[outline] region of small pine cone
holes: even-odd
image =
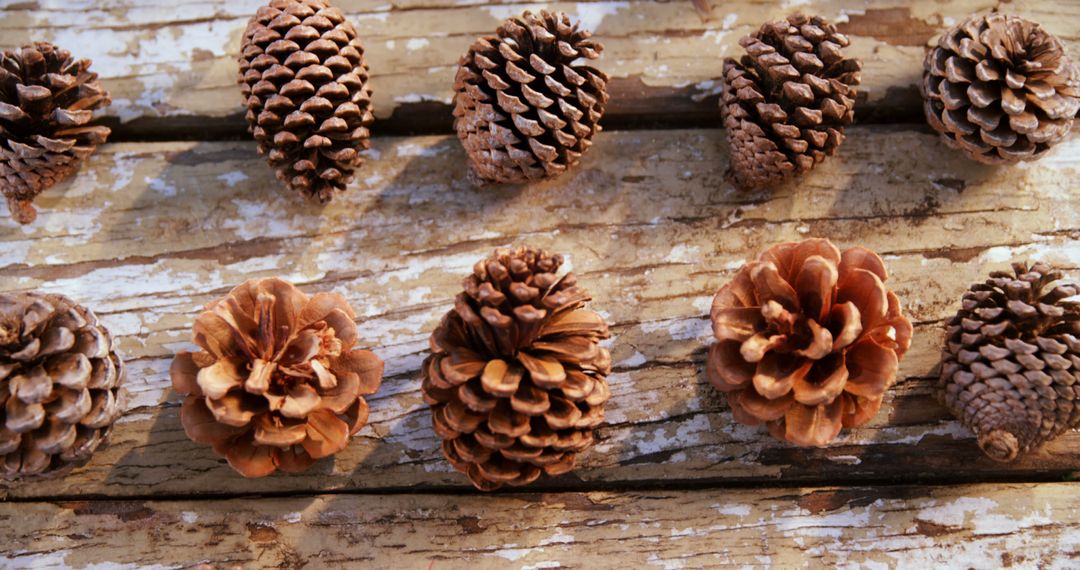
[[[186,434],[196,443],[207,443],[244,477],[262,477],[277,470],[299,473],[319,459],[338,453],[367,421],[368,407],[363,396],[375,393],[381,382],[384,364],[373,352],[354,348],[358,338],[354,312],[342,295],[322,292],[309,298],[294,286],[279,279],[250,280],[233,289],[226,297],[209,303],[194,322],[193,342],[204,350],[196,353],[180,352],[171,366],[171,380],[176,391],[187,396],[179,412]]]
[[[985,282],[973,285],[963,296],[962,307],[948,325],[938,392],[939,399],[963,423],[975,432],[980,447],[993,460],[1007,462],[1073,428],[1080,426],[1080,326],[1080,284],[1062,280],[1061,273],[1045,263],[1027,264],[1015,263],[1012,272],[993,272]]]
[[[797,14],[764,25],[754,34],[739,40],[747,53],[739,61],[729,58],[724,60],[720,110],[730,149],[729,167],[725,177],[737,187],[747,191],[765,188],[792,176],[803,174],[834,153],[844,139],[844,127],[854,121],[855,87],[860,83],[861,60],[843,58],[842,48],[849,45],[849,40],[822,17]]]
[[[110,334],[91,311],[60,295],[32,293],[0,294],[0,402],[3,406],[0,429],[0,475],[7,479],[42,479],[60,476],[87,462],[95,450],[107,440],[114,422],[122,413],[126,397],[121,385],[123,378],[123,362],[115,351]]]
[[[610,335],[602,316],[584,307],[590,296],[577,286],[574,274],[557,277],[563,256],[526,247],[515,250],[497,250],[493,256],[476,264],[454,306],[431,336],[432,354],[424,361],[422,388],[425,401],[432,406],[433,425],[448,461],[480,490],[494,490],[505,484],[517,486],[528,484],[544,474],[557,476],[573,469],[577,455],[593,444],[593,429],[603,421],[603,407],[610,394],[605,376],[610,372],[610,353],[598,343]]]
[[[522,16],[506,20],[493,36],[480,37],[461,58],[455,81],[455,129],[470,159],[471,174],[478,183],[522,183],[557,176],[579,162],[582,155],[592,144],[592,139],[601,129],[599,122],[608,100],[606,74],[577,60],[598,58],[603,46],[591,39],[591,31],[582,29],[565,14],[541,11],[539,15],[526,11]]]
[[[923,80],[920,85],[926,118],[947,145],[963,151],[972,159],[985,164],[1001,164],[1035,159],[1068,134],[1080,105],[1080,73],[1070,61],[1061,43],[1037,24],[1014,16],[994,13],[985,16],[975,16],[946,32],[925,58]]]
[[[246,117],[260,153],[266,155],[278,178],[291,189],[317,198],[324,203],[332,199],[335,190],[342,191],[353,179],[353,174],[363,161],[359,152],[370,147],[368,127],[374,119],[368,71],[363,48],[353,25],[347,21],[341,11],[324,0],[272,0],[269,5],[259,9],[244,33],[239,61],[239,80],[248,110]]]
[[[90,126],[94,110],[107,106],[110,102],[109,96],[98,82],[98,75],[88,71],[92,61],[85,59],[75,60],[69,52],[48,43],[40,42],[0,54],[0,190],[6,198],[12,217],[21,224],[33,223],[37,214],[31,202],[37,195],[75,172],[85,158],[92,154],[97,146],[104,143],[111,131],[105,126]]]
[[[772,436],[800,446],[824,446],[837,436],[842,427],[858,427],[869,421],[878,411],[887,390],[895,383],[899,360],[909,348],[913,329],[909,320],[902,314],[898,297],[884,285],[888,277],[883,262],[874,252],[858,247],[841,252],[825,238],[775,245],[739,270],[734,279],[720,290],[713,301],[711,316],[715,338],[707,357],[707,376],[714,387],[726,394],[735,420],[751,426],[765,422]]]

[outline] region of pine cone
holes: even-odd
[[[582,155],[592,144],[592,137],[602,130],[598,123],[608,100],[606,88],[607,77],[603,72],[574,60],[598,58],[603,45],[591,40],[591,31],[580,29],[566,14],[543,11],[538,15],[526,11],[522,16],[506,20],[493,36],[480,37],[461,59],[455,81],[455,128],[470,159],[472,176],[480,183],[522,183],[557,176],[579,162]]]
[[[359,151],[370,147],[368,126],[374,121],[364,51],[356,31],[339,9],[322,0],[272,0],[269,5],[259,9],[245,31],[239,60],[241,89],[248,108],[246,117],[261,154],[265,154],[279,179],[292,189],[328,202],[336,190],[344,190],[363,161]]]
[[[835,438],[843,427],[857,427],[866,423],[878,412],[886,391],[894,384],[900,359],[909,347],[913,330],[910,321],[902,315],[898,297],[886,288],[887,274],[882,260],[872,251],[857,247],[841,252],[830,242],[821,238],[775,245],[739,270],[732,282],[724,286],[714,298],[711,315],[716,342],[709,349],[706,372],[712,385],[726,394],[735,420],[751,426],[765,422],[772,436],[802,446],[823,446]]]
[[[0,475],[7,479],[42,479],[60,476],[87,462],[95,450],[107,440],[115,420],[121,415],[126,397],[122,388],[123,362],[114,350],[112,338],[91,311],[60,295],[32,293],[0,294],[0,402],[3,406],[3,424],[0,428]]]
[[[842,48],[849,45],[849,40],[822,17],[797,14],[764,25],[754,34],[739,40],[747,53],[739,61],[729,58],[724,60],[720,109],[730,148],[729,168],[725,177],[737,187],[747,191],[768,187],[794,175],[801,175],[834,153],[844,139],[844,127],[854,121],[855,86],[860,83],[861,60],[843,58]]]
[[[110,102],[109,96],[98,82],[98,75],[88,71],[92,61],[87,59],[75,60],[69,52],[47,43],[40,42],[24,46],[19,51],[4,51],[0,56],[0,190],[6,198],[12,217],[21,224],[29,224],[35,220],[37,214],[31,202],[37,195],[75,172],[85,158],[92,154],[98,145],[104,143],[111,131],[105,126],[90,126],[94,110],[107,106]]]
[[[987,164],[1011,163],[1035,159],[1068,134],[1080,105],[1080,73],[1070,61],[1061,43],[1037,24],[1014,16],[993,13],[986,16],[975,16],[945,33],[926,57],[921,88],[926,118],[948,146],[962,150],[972,159]]]
[[[939,398],[957,418],[976,433],[979,445],[990,458],[1003,462],[1012,461],[1020,453],[1037,447],[1070,429],[1080,426],[1080,390],[1077,386],[1080,356],[1080,284],[1062,281],[1062,274],[1045,263],[1027,264],[1015,263],[1012,272],[993,272],[985,282],[973,285],[963,296],[962,307],[948,324],[938,394]]]
[[[577,455],[593,444],[593,429],[603,421],[603,407],[610,394],[606,380],[610,367],[610,353],[598,343],[610,334],[602,316],[584,307],[590,296],[577,285],[574,275],[555,276],[563,261],[562,256],[526,247],[515,250],[496,250],[494,256],[476,264],[454,306],[431,336],[432,354],[424,361],[422,389],[425,401],[432,406],[433,427],[441,439],[444,455],[457,470],[464,472],[479,490],[495,490],[504,484],[525,486],[544,473],[552,477],[572,470]]]
[[[204,350],[200,353],[179,352],[171,367],[173,387],[186,396],[179,413],[186,433],[194,442],[211,444],[217,454],[226,458],[231,466],[245,477],[262,477],[280,469],[289,472],[301,472],[317,460],[338,453],[367,421],[368,407],[363,396],[375,393],[381,382],[383,362],[371,351],[354,349],[358,334],[353,310],[341,295],[321,292],[309,298],[292,285],[279,279],[250,280],[233,289],[225,298],[211,302],[195,320],[193,342]]]

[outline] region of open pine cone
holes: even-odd
[[[97,145],[104,143],[111,131],[105,126],[90,126],[94,110],[107,106],[110,102],[109,96],[98,82],[98,74],[88,71],[92,61],[85,59],[75,60],[69,52],[48,43],[40,42],[0,54],[0,189],[6,198],[12,217],[21,224],[29,224],[37,218],[32,201],[39,194],[76,171],[84,159],[93,153]]]
[[[464,280],[464,292],[457,296],[454,309],[447,313],[431,338],[432,354],[424,361],[422,388],[425,401],[432,406],[433,427],[441,439],[444,455],[457,470],[465,473],[479,490],[494,490],[503,485],[526,485],[544,474],[555,476],[572,470],[577,455],[593,444],[593,429],[603,421],[603,407],[610,394],[606,380],[610,367],[610,353],[598,343],[610,334],[602,316],[584,307],[589,298],[572,274],[556,276],[564,258],[545,251],[524,247],[514,250],[497,250],[493,256],[476,264],[472,275]]]
[[[115,351],[111,336],[91,311],[60,295],[32,293],[0,294],[0,402],[3,406],[0,425],[0,475],[8,479],[42,479],[60,476],[88,461],[95,450],[107,440],[115,421],[123,412],[125,395],[122,388],[123,362]]]
[[[1012,272],[994,271],[985,282],[973,285],[963,296],[961,309],[948,324],[938,396],[953,414],[976,433],[980,447],[992,459],[1007,462],[1073,428],[1080,427],[1080,323],[1080,284],[1063,280],[1061,272],[1042,262],[1031,265],[1015,263]]]
[[[579,61],[598,58],[603,46],[591,39],[591,31],[580,29],[566,14],[541,11],[539,15],[527,11],[521,16],[506,20],[494,35],[479,38],[461,59],[455,81],[455,128],[471,161],[471,173],[479,182],[520,183],[557,176],[578,163],[601,128],[598,123],[608,100],[606,88],[607,76],[602,72]]]
[[[764,25],[755,33],[740,40],[747,53],[739,61],[729,58],[724,60],[720,111],[730,148],[730,164],[725,177],[738,188],[749,191],[767,187],[795,175],[803,174],[834,153],[844,139],[844,127],[854,121],[855,87],[860,83],[861,60],[843,58],[842,50],[850,41],[822,17],[797,14]]]
[[[926,57],[921,87],[926,118],[948,146],[962,150],[972,159],[987,164],[1011,163],[1035,159],[1068,134],[1080,105],[1080,73],[1067,56],[1061,42],[1036,23],[1015,16],[993,13],[985,16],[975,16],[945,33]]]
[[[773,246],[738,271],[734,279],[717,293],[710,312],[716,341],[707,356],[707,376],[715,388],[726,393],[735,420],[750,425],[765,423],[773,436],[801,446],[822,446],[834,439],[842,428],[864,425],[878,412],[886,391],[894,384],[899,361],[910,345],[913,327],[902,314],[898,297],[886,288],[887,274],[882,260],[874,253],[858,246],[841,252],[827,239],[812,239]]]
[[[363,396],[376,392],[382,380],[383,362],[369,350],[354,349],[358,336],[354,311],[340,294],[319,293],[309,298],[291,284],[278,279],[250,280],[233,289],[225,298],[211,302],[195,320],[193,340],[203,351],[178,353],[171,367],[173,387],[186,396],[179,413],[186,433],[194,442],[211,444],[217,454],[226,458],[231,466],[245,477],[262,477],[280,469],[289,472],[301,472],[317,460],[338,453],[367,421],[368,408]]]
[[[324,0],[272,0],[269,5],[259,9],[244,33],[239,61],[241,89],[248,109],[246,117],[261,154],[266,155],[278,178],[291,189],[319,198],[324,203],[332,199],[335,190],[344,190],[363,160],[360,151],[370,147],[368,127],[374,119],[364,51],[355,29],[345,18],[341,11]]]

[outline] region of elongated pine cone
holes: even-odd
[[[262,477],[276,471],[301,472],[317,460],[340,452],[368,419],[368,406],[363,396],[373,394],[382,382],[383,362],[371,351],[354,348],[358,338],[354,312],[342,295],[322,292],[309,298],[294,286],[279,279],[250,280],[233,289],[226,297],[209,303],[195,321],[193,340],[203,351],[178,353],[171,367],[173,388],[186,396],[179,414],[187,435],[195,442],[212,444],[214,451],[245,477]]]
[[[526,11],[522,16],[507,19],[493,35],[479,38],[461,58],[455,81],[455,129],[470,159],[472,176],[480,183],[522,183],[557,176],[579,162],[582,155],[592,144],[592,139],[601,129],[599,123],[609,97],[606,90],[607,75],[581,61],[598,58],[603,46],[591,39],[591,32],[580,28],[565,13],[541,11],[539,15]]]
[[[278,178],[291,189],[317,198],[324,203],[332,199],[335,190],[341,191],[352,181],[354,172],[363,162],[359,152],[370,147],[368,127],[374,119],[368,71],[363,48],[353,25],[347,21],[341,11],[324,0],[272,0],[269,5],[259,9],[244,33],[239,61],[241,90],[246,102],[249,129],[258,143],[259,152],[266,155]]]
[[[455,308],[447,313],[430,339],[432,354],[424,361],[422,388],[425,401],[432,406],[433,427],[441,439],[444,455],[457,470],[465,473],[479,490],[495,490],[504,484],[524,486],[544,474],[555,476],[573,470],[577,455],[593,444],[593,429],[603,421],[603,407],[610,395],[606,379],[611,364],[610,353],[598,343],[610,335],[602,316],[584,307],[590,296],[578,286],[573,273],[557,276],[563,256],[526,247],[513,250],[498,249],[493,256],[476,264],[455,301]]]
[[[884,285],[888,277],[883,262],[874,252],[858,247],[841,252],[827,239],[811,239],[773,246],[738,271],[734,279],[720,290],[713,301],[711,316],[715,338],[707,357],[707,376],[714,387],[725,393],[735,419],[750,426],[765,423],[772,436],[800,446],[823,446],[835,438],[843,427],[858,427],[869,421],[878,411],[887,390],[895,383],[899,361],[910,346],[913,327],[902,313],[898,297]]]
[[[1080,297],[1080,284],[1064,280],[1061,273],[1045,263],[1030,265],[1015,263],[1012,272],[993,272],[985,282],[973,285],[964,295],[961,308],[948,325],[938,392],[939,399],[963,423],[976,433],[979,445],[988,456],[998,461],[1007,462],[1080,425]]]
[[[88,71],[92,61],[85,59],[75,60],[68,51],[48,43],[40,42],[0,54],[0,188],[7,201],[12,217],[21,224],[29,224],[35,220],[37,214],[31,202],[37,195],[77,171],[83,160],[93,153],[97,146],[104,143],[111,131],[107,127],[90,125],[94,110],[107,106],[110,102],[109,96],[98,82],[98,74]]]
[[[0,429],[0,475],[7,479],[42,479],[60,476],[87,462],[95,450],[107,440],[114,422],[122,413],[126,397],[121,385],[123,378],[123,362],[114,349],[112,337],[92,312],[61,295],[32,293],[0,294],[0,403],[3,407]]]
[[[729,57],[724,60],[720,110],[730,149],[729,169],[726,178],[738,188],[749,191],[767,187],[792,176],[803,174],[834,153],[844,139],[844,127],[854,121],[855,88],[860,82],[861,60],[843,58],[842,50],[850,41],[822,17],[798,14],[765,24],[755,33],[740,40],[747,53],[738,61]]]
[[[945,33],[925,59],[923,80],[920,85],[926,118],[948,146],[961,150],[974,160],[987,164],[1011,163],[1035,159],[1068,134],[1080,105],[1080,73],[1069,59],[1060,41],[1036,23],[1015,16],[994,13],[984,16],[975,16]]]

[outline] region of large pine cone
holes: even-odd
[[[593,429],[603,421],[603,407],[610,394],[605,376],[610,372],[610,353],[598,343],[610,334],[603,317],[584,307],[590,296],[576,285],[574,274],[556,275],[564,258],[541,250],[524,247],[516,250],[497,250],[493,257],[477,263],[454,304],[430,339],[432,352],[423,365],[422,391],[432,410],[434,429],[443,440],[442,449],[449,462],[482,490],[492,490],[504,485],[526,485],[544,473],[553,477],[573,469],[577,455],[593,444]]]
[[[363,396],[376,392],[382,380],[383,362],[371,351],[356,349],[357,331],[354,311],[340,294],[319,293],[309,298],[292,285],[279,279],[250,280],[232,290],[225,298],[211,302],[195,320],[193,340],[204,352],[179,352],[171,367],[173,387],[186,396],[179,414],[186,433],[194,442],[211,444],[217,454],[226,458],[231,466],[245,477],[262,477],[280,469],[289,472],[301,472],[317,460],[338,453],[367,421],[368,408]]]
[[[740,40],[747,53],[739,61],[729,58],[724,60],[720,109],[730,148],[729,167],[726,178],[738,188],[749,191],[770,186],[791,176],[803,174],[834,153],[844,139],[844,127],[854,122],[855,87],[860,83],[861,60],[843,58],[842,50],[850,41],[822,17],[797,14],[764,25],[755,33]]]
[[[47,43],[39,42],[0,54],[0,189],[6,198],[12,217],[21,224],[29,224],[37,218],[32,202],[37,195],[75,172],[85,158],[92,154],[98,145],[104,143],[111,131],[105,126],[90,126],[94,110],[107,106],[110,102],[109,96],[98,82],[98,75],[88,71],[92,61],[85,59],[75,60],[69,52]]]
[[[352,24],[347,21],[341,11],[324,0],[272,0],[269,5],[259,9],[244,33],[239,61],[241,89],[248,109],[246,117],[261,154],[266,155],[278,178],[291,189],[319,198],[324,203],[331,200],[335,190],[344,190],[363,160],[360,151],[370,147],[368,127],[374,119],[363,47]]]
[[[576,60],[597,58],[603,46],[591,39],[591,31],[580,29],[566,14],[543,11],[538,15],[527,11],[522,16],[506,20],[493,36],[480,37],[462,57],[455,80],[455,128],[471,161],[471,173],[479,183],[520,183],[557,176],[578,163],[601,128],[598,123],[608,100],[606,88],[607,77],[603,72]]]
[[[972,159],[987,164],[1011,163],[1035,159],[1068,134],[1080,105],[1080,73],[1070,61],[1061,43],[1037,24],[1014,16],[994,13],[986,16],[975,16],[945,33],[927,56],[921,89],[926,118],[948,146],[962,150]]]
[[[0,402],[3,406],[0,434],[0,475],[8,479],[36,479],[60,476],[88,461],[95,450],[107,440],[115,420],[121,415],[126,397],[122,388],[123,362],[114,349],[112,338],[92,312],[61,295],[32,293],[0,294]]]
[[[976,433],[980,447],[992,459],[1007,462],[1073,428],[1080,427],[1080,389],[1077,385],[1080,363],[1080,285],[1062,280],[1062,274],[1043,262],[1030,266],[1019,263],[1013,265],[1013,272],[993,272],[985,282],[973,285],[963,296],[962,307],[948,324],[938,396],[957,418]]]
[[[726,394],[735,420],[752,426],[764,422],[773,436],[801,446],[822,446],[834,439],[842,428],[865,425],[878,411],[886,391],[894,384],[899,361],[910,345],[913,327],[902,313],[897,296],[886,288],[887,274],[882,260],[872,251],[857,247],[840,252],[830,241],[821,238],[775,245],[739,270],[732,282],[723,287],[714,298],[711,315],[716,342],[709,349],[706,372],[712,385]]]

